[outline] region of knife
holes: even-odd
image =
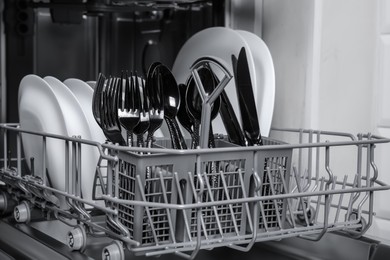
[[[227,132],[228,137],[230,142],[241,146],[245,146],[245,138],[233,108],[227,94],[224,89],[221,94],[221,103],[219,113],[220,111],[221,118]],[[212,70],[208,63],[207,66],[212,74],[214,79],[215,85],[218,85],[219,80]],[[235,76],[235,70],[234,73]]]
[[[261,136],[255,101],[248,64],[245,48],[242,46],[237,60],[233,54],[232,56],[233,68],[236,72],[236,89],[238,100],[242,121],[242,125],[247,144],[248,146],[257,145],[261,145],[263,144]]]

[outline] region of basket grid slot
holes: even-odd
[[[113,185],[118,184],[119,198],[126,200],[144,200],[148,202],[166,203],[170,203],[172,194],[172,187],[173,179],[172,175],[173,165],[162,165],[146,167],[143,176],[148,176],[147,179],[143,179],[144,187],[144,198],[135,195],[138,190],[136,183],[136,175],[141,174],[137,170],[136,165],[120,160],[119,163],[119,179],[117,183],[113,174]],[[167,215],[167,209],[158,208],[135,207],[132,205],[118,204],[118,217],[120,221],[129,231],[131,238],[133,238],[136,223],[142,225],[141,235],[143,244],[148,244],[156,242],[168,241],[170,238],[170,228]],[[142,223],[137,222],[134,215],[141,209],[143,218]],[[109,227],[115,231],[115,227],[108,222]],[[148,218],[147,211],[150,213]],[[162,187],[164,184],[164,190]]]
[[[281,194],[285,192],[283,187],[283,183],[280,174],[283,174],[286,170],[288,158],[286,157],[267,157],[264,164],[263,181],[261,195],[264,196],[268,196],[273,195],[273,191],[276,194]],[[280,199],[276,200],[266,200],[262,201],[262,203],[264,214],[260,211],[259,225],[259,229],[270,228],[280,228],[278,218],[276,211],[282,214],[283,200]],[[271,189],[271,184],[273,185]]]
[[[227,160],[225,161],[213,161],[203,162],[204,169],[208,170],[213,168],[208,166],[213,164],[218,166],[219,171],[223,171],[223,174],[215,172],[206,173],[206,181],[209,181],[205,188],[206,189],[202,197],[202,202],[221,201],[228,201],[229,199],[242,198],[243,196],[242,185],[239,174],[244,174],[243,165],[244,167],[244,160]],[[222,235],[232,233],[236,233],[236,227],[240,227],[242,220],[243,207],[241,203],[237,203],[233,204],[225,204],[213,207],[202,207],[203,231],[207,236],[218,235]],[[191,224],[190,229],[192,238],[197,236],[197,210],[193,209],[191,213]],[[194,180],[196,193],[200,191],[198,177],[194,175]],[[241,172],[237,170],[241,168]],[[194,197],[193,202],[196,201]]]
[[[136,182],[135,177],[136,169],[135,165],[121,161],[119,161],[119,183],[118,187],[119,191],[119,198],[125,200],[135,200],[135,184]],[[134,206],[132,205],[118,204],[118,216],[120,221],[125,227],[129,229],[131,235],[134,228]]]
[[[167,209],[157,208],[149,208],[151,216],[152,222],[150,222],[146,214],[144,216],[142,236],[142,244],[149,244],[154,242],[155,240],[152,230],[153,227],[158,242],[169,241],[170,237],[170,227],[168,222],[167,213]]]
[[[107,165],[102,165],[102,162],[97,169],[97,174],[95,174],[94,184],[95,192],[94,190],[93,198],[96,199],[100,198],[102,194],[106,194],[107,180],[107,171],[108,169]]]
[[[171,202],[173,182],[173,165],[161,165],[150,167],[146,170],[151,172],[151,176],[145,180],[145,198],[147,202],[167,203]],[[142,243],[145,244],[156,242],[170,241],[170,229],[169,220],[167,214],[170,214],[170,210],[163,208],[144,208],[144,216],[142,236]],[[149,210],[150,220],[147,214],[146,210]],[[154,230],[157,241],[155,239],[152,230]]]

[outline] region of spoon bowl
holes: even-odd
[[[176,81],[173,75],[169,69],[163,64],[159,64],[154,68],[157,74],[157,78],[160,90],[162,94],[162,98],[164,109],[164,117],[168,127],[171,136],[172,142],[172,147],[175,149],[187,149],[187,147],[180,129],[176,118],[179,108],[181,99],[179,89]]]
[[[193,128],[194,122],[193,117],[189,115],[185,101],[186,97],[187,86],[184,84],[179,84],[179,89],[181,101],[177,115],[177,118],[181,125],[190,133],[191,137],[193,137]]]

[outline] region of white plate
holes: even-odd
[[[21,80],[18,96],[19,116],[21,128],[23,129],[62,135],[67,135],[66,127],[60,104],[48,83],[38,76],[34,75],[27,75]],[[65,166],[63,158],[64,144],[62,141],[51,139],[47,139],[46,154],[46,167],[48,170],[51,183],[54,188],[59,189],[64,189],[64,172]],[[22,140],[25,157],[28,165],[31,170],[30,158],[34,157],[34,170],[37,175],[42,177],[46,170],[42,169],[42,153],[43,149],[42,142],[42,138],[34,135],[22,134]]]
[[[43,79],[49,84],[56,96],[61,108],[65,122],[67,132],[67,136],[79,136],[83,139],[91,140],[91,134],[87,119],[75,96],[62,82],[55,78],[50,76],[48,76]],[[97,152],[98,152],[96,147],[87,145],[82,145],[81,160],[81,185],[82,197],[88,200],[92,200],[93,183],[98,157]],[[64,170],[56,173],[56,176],[63,179],[64,174]],[[65,183],[61,183],[60,189],[65,189]],[[58,156],[58,161],[65,157]]]
[[[88,122],[89,127],[91,134],[91,140],[101,143],[103,143],[107,140],[102,130],[96,121],[93,115],[92,110],[92,102],[94,89],[89,85],[85,82],[78,79],[72,78],[64,81],[64,83],[72,92],[75,96],[79,103],[85,115]],[[90,163],[96,167],[96,166],[100,156],[100,153],[94,148],[95,161]],[[106,176],[106,171],[102,167],[101,172],[103,176]],[[96,195],[101,195],[100,193]],[[98,192],[100,189],[97,189]]]
[[[268,137],[271,126],[274,108],[275,94],[275,74],[273,60],[270,52],[267,46],[261,38],[254,34],[250,32],[241,30],[236,31],[245,39],[249,46],[251,51],[254,62],[256,74],[256,82],[257,86],[260,86],[262,90],[260,94],[267,98],[258,99],[257,108],[260,113],[258,114],[261,119],[262,134]],[[254,95],[259,97],[259,87],[254,89]]]
[[[88,122],[92,140],[97,142],[104,143],[106,138],[102,130],[96,122],[92,112],[92,106],[93,90],[88,84],[81,80],[72,78],[64,81],[64,83],[71,91],[74,95],[78,101],[86,117]]]
[[[257,68],[252,53],[252,48],[242,36],[235,30],[224,27],[213,27],[200,31],[189,39],[180,50],[174,63],[172,71],[178,83],[185,83],[190,74],[190,68],[195,61],[202,57],[216,57],[226,62],[228,70],[233,74],[231,58],[232,54],[238,57],[241,48],[245,47],[247,55],[248,64],[251,76],[252,85],[254,89],[255,98],[262,136],[269,136],[270,118],[272,119],[273,107],[272,101],[272,108],[263,108],[264,100],[269,99],[273,99],[273,97],[264,95],[273,91],[264,90],[275,86],[271,85],[269,80],[262,79],[261,74],[257,73]],[[241,117],[239,111],[234,79],[232,79],[225,89],[232,105],[236,112],[237,117],[241,122]],[[219,117],[213,123],[214,133],[220,132],[225,133],[226,132]],[[268,83],[264,85],[264,81]]]

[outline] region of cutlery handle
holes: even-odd
[[[137,134],[137,146],[139,147],[143,147],[144,145],[143,134],[139,134],[138,136]]]
[[[133,133],[131,131],[127,131],[127,136],[128,146],[131,147],[133,146]]]
[[[169,132],[170,132],[172,147],[172,149],[179,149],[178,139],[177,134],[174,129],[173,123],[172,123],[171,119],[167,118],[165,118]]]
[[[229,141],[233,143],[241,146],[245,146],[245,139],[244,134],[241,128],[233,108],[225,90],[221,92],[221,101],[220,114],[224,125],[228,135]]]
[[[213,131],[212,126],[210,123],[209,134],[209,148],[215,148],[215,141]]]
[[[211,179],[211,183],[213,187],[218,187],[219,177],[218,172],[219,174],[219,163],[218,161],[214,161],[212,162],[211,163],[211,174],[213,174]],[[209,135],[209,148],[214,148],[216,147],[215,142],[212,126],[212,124],[210,124]]]
[[[147,136],[147,137],[146,141],[147,145],[148,148],[152,148],[153,140],[153,138],[154,132],[149,132]]]
[[[194,149],[198,147],[199,145],[199,138],[200,138],[199,136],[200,122],[196,120],[194,123],[193,140],[193,147],[191,148],[195,148]]]
[[[187,145],[186,144],[183,136],[181,132],[180,128],[176,119],[172,119],[172,123],[176,133],[178,140],[178,144],[179,142],[180,149],[187,149]]]
[[[242,121],[242,126],[247,143],[248,146],[257,145],[262,145],[262,141],[257,111],[255,99],[254,95],[246,52],[244,47],[242,47],[239,54],[238,59],[232,54],[232,59],[233,67],[235,68],[236,90]]]

